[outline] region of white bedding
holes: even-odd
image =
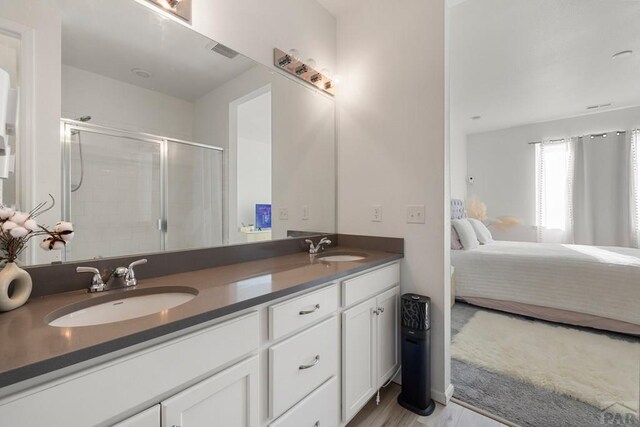
[[[473,250],[451,250],[451,263],[455,267],[456,281],[456,297],[476,297],[515,302],[588,314],[640,325],[640,249],[520,242],[497,241]]]

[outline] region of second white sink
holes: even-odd
[[[59,316],[52,314],[53,319],[48,322],[49,326],[62,327],[70,327],[89,326],[109,323],[132,319],[152,314],[173,308],[189,301],[196,297],[197,291],[192,292],[175,290],[176,291],[163,291],[141,295],[137,294],[123,297],[119,299],[112,299],[110,295],[108,301],[96,303],[73,310],[73,305],[66,313]]]
[[[322,255],[318,258],[323,261],[334,262],[342,262],[357,261],[365,259],[367,255],[355,254],[344,253],[342,254],[332,254]]]

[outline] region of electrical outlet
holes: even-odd
[[[374,222],[382,222],[382,206],[380,205],[372,205],[372,215],[371,220]]]
[[[307,205],[303,205],[301,211],[301,219],[304,220],[308,220],[309,218],[309,208]]]
[[[286,207],[283,207],[279,208],[279,220],[288,220],[288,208]]]
[[[407,223],[414,224],[425,224],[425,205],[407,205]]]

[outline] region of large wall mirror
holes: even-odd
[[[74,222],[76,237],[62,253],[24,252],[22,262],[27,265],[236,244],[335,231],[335,111],[333,99],[205,37],[185,25],[156,12],[155,7],[133,0],[51,1],[21,0],[22,6],[3,1],[0,19],[0,67],[7,72],[10,86],[19,92],[18,130],[7,140],[11,150],[6,177],[0,179],[2,203],[26,210],[52,193],[57,206],[45,215],[48,223],[61,219]],[[36,71],[23,77],[19,70],[53,65],[47,86],[51,92],[48,114],[34,114],[28,102],[37,102],[39,111],[47,107],[28,96],[48,76]],[[34,33],[21,32],[18,20],[26,15],[33,19]],[[48,49],[29,37],[50,37]],[[36,16],[45,16],[51,21],[43,25]],[[22,59],[33,53],[35,64]],[[57,128],[52,127],[52,117],[58,117]],[[50,119],[46,127],[39,120]]]

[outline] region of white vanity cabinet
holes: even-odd
[[[197,427],[211,425],[216,425],[228,427],[255,427],[259,425],[258,412],[258,406],[259,392],[258,387],[259,365],[258,357],[254,356],[249,359],[239,363],[185,390],[161,403],[162,411],[162,427]]]
[[[124,419],[123,414],[136,413],[156,403],[171,402],[170,396],[187,392],[191,388],[195,393],[200,390],[198,380],[211,386],[206,390],[213,390],[223,382],[218,378],[230,378],[238,372],[235,368],[245,366],[242,361],[255,354],[259,347],[259,333],[260,327],[258,311],[250,312],[137,351],[48,382],[16,394],[0,399],[0,425],[27,427],[56,426],[74,427],[99,426],[110,426]],[[124,426],[147,427],[134,416],[125,422]],[[252,407],[247,413],[253,414],[258,406],[257,395],[253,394],[254,400],[247,403]],[[238,411],[236,407],[224,408],[231,418]],[[253,426],[258,424],[227,424],[231,427]]]
[[[342,312],[342,418],[345,422],[351,419],[366,403],[385,382],[389,380],[399,367],[399,326],[398,322],[399,296],[399,265],[395,264],[343,283],[343,294],[357,296],[352,299],[369,298]],[[362,288],[346,290],[346,288],[354,285]],[[370,287],[365,286],[368,281],[374,282],[374,286]],[[386,288],[388,289],[372,296],[371,294]]]
[[[113,427],[159,427],[161,420],[161,412],[160,405],[158,404],[150,408],[123,421],[114,425]]]
[[[351,276],[341,281],[319,285],[311,290],[262,304],[157,341],[126,350],[76,372],[41,381],[37,386],[0,398],[0,426],[39,427],[45,425],[139,427],[198,427],[202,426],[239,427],[297,427],[302,426],[343,427],[396,371],[399,365],[398,339],[399,329],[399,262],[393,262]]]

